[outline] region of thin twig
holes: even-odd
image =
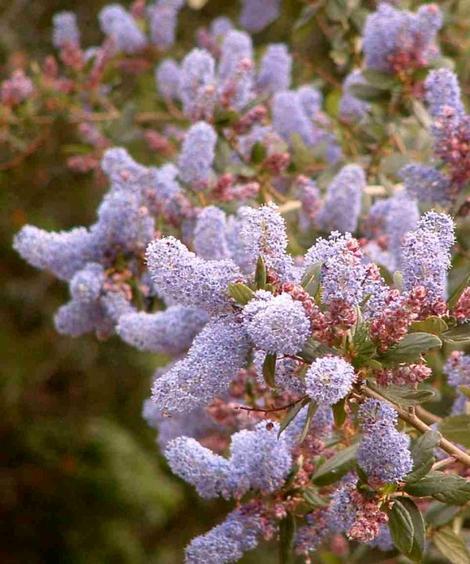
[[[425,423],[430,424],[438,423],[441,422],[442,418],[432,413],[420,406],[416,406],[416,413],[418,417],[422,419]]]
[[[455,456],[451,456],[444,459],[435,463],[432,467],[432,470],[435,471],[437,470],[445,467],[456,462]]]
[[[294,211],[301,209],[302,205],[302,203],[298,200],[292,200],[290,201],[285,203],[280,206],[279,207],[279,211],[282,215]]]
[[[24,160],[35,152],[45,141],[47,139],[48,131],[44,131],[39,135],[30,143],[26,149],[18,154],[10,160],[2,163],[0,163],[0,171],[8,170],[16,167],[20,165]]]
[[[410,413],[402,408],[398,405],[384,397],[382,395],[366,386],[364,386],[361,391],[367,396],[393,405],[399,416],[402,420],[408,423],[416,429],[423,433],[433,430],[425,423],[415,414]],[[439,444],[440,448],[465,465],[470,467],[470,455],[443,437],[441,437]]]
[[[294,406],[305,399],[306,396],[303,397],[295,401],[283,406],[276,408],[271,408],[267,409],[261,408],[252,408],[244,406],[238,405],[240,406],[235,406],[234,409],[243,410],[253,412],[257,412],[268,413],[280,411],[288,409]]]
[[[286,204],[290,202],[288,198],[279,192],[270,184],[269,183],[266,187],[267,191],[279,202],[283,204]]]
[[[369,185],[365,187],[364,192],[369,195],[372,196],[385,196],[387,195],[387,191],[385,187],[380,185]]]

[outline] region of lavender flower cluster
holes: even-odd
[[[425,202],[437,203],[446,205],[455,201],[464,188],[470,177],[470,163],[468,155],[468,143],[470,139],[470,117],[465,111],[461,98],[461,92],[457,77],[453,72],[447,69],[439,69],[431,72],[425,80],[425,96],[429,111],[433,121],[431,132],[434,142],[435,162],[430,165],[425,165],[416,163],[408,165],[403,169],[402,174],[407,188],[419,199]]]
[[[409,448],[410,438],[406,434],[398,432],[395,428],[397,420],[397,415],[393,408],[376,400],[368,399],[360,408],[359,413],[363,434],[357,456],[359,466],[366,472],[369,477],[380,482],[396,482],[402,479],[412,470],[413,464]]]

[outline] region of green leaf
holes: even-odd
[[[246,178],[253,178],[257,176],[257,172],[255,168],[242,163],[234,162],[229,162],[228,164],[224,164],[225,171],[234,175],[242,176]]]
[[[431,471],[423,478],[416,482],[406,484],[405,491],[411,495],[418,497],[434,497],[436,500],[453,505],[462,505],[466,503],[470,500],[470,482],[460,476],[453,474],[446,474],[442,472],[435,471]]]
[[[352,468],[355,466],[355,458],[358,446],[356,443],[339,452],[320,466],[313,476],[312,481],[317,485],[327,485],[336,482]]]
[[[287,564],[292,561],[294,541],[296,529],[296,524],[294,514],[288,513],[286,517],[280,522],[279,526],[280,544],[279,548],[280,552],[279,556],[280,558],[280,564]]]
[[[276,386],[275,379],[276,360],[277,356],[276,353],[271,354],[269,352],[265,357],[263,364],[263,376],[266,383],[268,387],[273,388]]]
[[[440,432],[448,439],[453,442],[460,444],[466,448],[470,448],[470,415],[456,415],[444,418],[439,425]]]
[[[413,111],[417,119],[420,123],[425,129],[429,129],[432,124],[432,119],[422,103],[415,98],[412,102]]]
[[[335,404],[332,407],[335,425],[339,428],[343,425],[346,419],[345,403],[345,399],[343,397],[343,399],[339,401]]]
[[[435,316],[430,316],[425,320],[412,323],[410,329],[411,332],[423,332],[430,333],[435,335],[439,335],[448,329],[448,325],[442,318]]]
[[[345,7],[340,1],[330,0],[324,4],[326,13],[329,20],[339,22],[345,22],[346,18]]]
[[[352,363],[355,368],[359,368],[368,363],[372,360],[372,357],[377,353],[376,347],[370,339],[368,325],[364,323],[359,323],[354,333],[352,341],[353,356]]]
[[[317,490],[313,488],[307,488],[302,492],[302,496],[305,501],[311,506],[315,508],[320,507],[324,507],[328,505],[328,501],[327,501],[322,497],[318,494]]]
[[[242,283],[229,283],[228,287],[228,291],[231,297],[238,303],[242,305],[246,305],[254,296],[253,290],[246,285]]]
[[[458,386],[458,390],[465,396],[470,399],[470,387],[466,386]]]
[[[362,485],[360,484],[368,485],[368,477],[367,475],[361,467],[357,464],[355,466],[355,472],[357,473],[359,480],[359,484]]]
[[[250,157],[251,163],[255,164],[259,164],[265,160],[266,156],[267,153],[266,148],[261,142],[257,141],[258,142],[255,142],[252,148]]]
[[[378,361],[374,359],[368,359],[365,364],[365,365],[369,367],[373,370],[375,371],[379,370],[383,370],[383,365]]]
[[[401,271],[395,271],[393,274],[393,284],[398,290],[402,291],[404,283],[403,274]]]
[[[400,502],[407,511],[411,519],[413,526],[413,541],[411,550],[407,556],[414,561],[419,562],[422,560],[425,540],[425,524],[421,512],[412,499],[403,497]]]
[[[456,287],[449,299],[448,302],[449,309],[453,309],[457,303],[461,295],[465,289],[469,286],[470,282],[470,275],[466,275],[463,279],[461,283]]]
[[[214,122],[216,126],[222,127],[226,127],[238,121],[239,117],[238,113],[232,110],[220,110],[215,116]]]
[[[322,266],[322,262],[318,262],[310,266],[309,266],[302,278],[301,285],[310,296],[315,297],[318,291],[320,284],[320,274]]]
[[[401,292],[403,289],[403,273],[398,270],[396,270],[393,274],[393,285]]]
[[[295,418],[301,409],[310,402],[310,398],[305,398],[300,402],[299,402],[291,408],[283,419],[280,424],[280,430],[279,428],[278,439],[281,434],[290,424]]]
[[[335,354],[335,350],[327,346],[316,341],[312,338],[309,338],[303,348],[299,355],[305,361],[310,363],[317,358],[321,356],[325,356],[327,354]]]
[[[434,348],[440,348],[443,342],[435,335],[424,332],[408,333],[398,344],[394,346],[378,357],[378,360],[385,364],[410,363],[418,361],[421,355]]]
[[[301,433],[300,434],[298,440],[299,444],[303,442],[307,435],[314,415],[317,409],[317,405],[314,402],[310,401],[308,408],[306,419]]]
[[[396,499],[389,514],[389,521],[388,523],[392,539],[396,547],[407,556],[411,554],[414,540],[414,530],[413,521],[407,507],[400,501]]]
[[[308,24],[318,10],[320,6],[320,4],[316,5],[311,5],[304,7],[298,19],[294,25],[294,31],[296,31]]]
[[[68,144],[62,146],[61,150],[64,154],[73,155],[85,155],[90,154],[90,147],[89,145],[79,144]]]
[[[448,560],[453,564],[469,564],[470,560],[470,554],[463,540],[455,534],[451,527],[446,527],[436,531],[433,535],[432,540],[434,544],[444,557],[444,558]]]
[[[461,510],[461,508],[457,506],[450,506],[437,501],[434,501],[429,507],[425,515],[425,518],[428,523],[435,527],[440,527],[450,522]]]
[[[354,84],[349,86],[349,90],[352,95],[357,98],[361,100],[368,101],[374,101],[387,99],[389,97],[389,93],[385,90],[376,87],[369,84]]]
[[[428,431],[416,439],[413,443],[410,449],[414,464],[413,465],[413,470],[405,477],[405,481],[409,483],[415,482],[421,479],[430,471],[435,460],[433,453],[434,450],[439,443],[441,437],[440,433],[433,431]]]
[[[387,90],[394,86],[396,82],[393,75],[386,73],[370,69],[366,69],[361,72],[362,76],[366,79],[369,84],[375,87],[383,90]]]
[[[467,324],[457,326],[442,333],[442,338],[448,342],[459,346],[466,345],[470,343],[470,325]]]
[[[255,275],[255,283],[257,289],[264,289],[266,285],[267,279],[266,267],[264,259],[260,254],[257,261]]]
[[[373,389],[378,391],[382,395],[394,403],[405,407],[409,407],[430,401],[436,399],[437,395],[437,391],[429,385],[421,385],[417,390],[411,387],[394,385],[383,387],[376,385],[370,385]]]

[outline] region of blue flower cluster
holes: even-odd
[[[336,403],[347,395],[351,389],[356,377],[353,367],[347,361],[339,357],[329,356],[316,359],[309,368],[306,374],[306,391],[308,395],[312,400],[321,405],[332,405]]]
[[[450,267],[450,251],[455,239],[454,232],[454,225],[451,217],[445,214],[432,211],[423,215],[419,222],[416,230],[408,233],[404,236],[401,252],[402,259],[401,268],[403,273],[405,290],[410,290],[417,286],[423,286],[427,292],[427,300],[430,305],[440,299],[445,299],[447,294],[447,272]]]
[[[99,19],[102,30],[115,44],[117,50],[126,53],[134,53],[143,49],[147,42],[145,36],[134,19],[131,14],[126,11],[123,7],[117,4],[113,4],[104,7],[99,14]]]
[[[366,266],[358,255],[354,240],[348,232],[344,235],[334,230],[327,239],[319,238],[306,254],[305,259],[305,267],[317,264],[321,264],[322,299],[325,304],[338,300],[352,306],[358,305],[365,296],[364,284],[366,279]]]
[[[283,484],[292,465],[291,444],[282,436],[278,438],[279,427],[275,425],[268,429],[265,423],[260,423],[252,430],[242,430],[232,436],[229,459],[227,459],[202,446],[194,438],[180,437],[169,442],[165,451],[165,455],[173,471],[186,481],[194,486],[202,497],[211,498],[219,496],[240,498],[250,490],[271,493],[279,489]]]
[[[459,390],[459,386],[470,387],[470,355],[459,351],[454,351],[447,361],[444,367],[444,371],[447,375],[449,384],[457,388],[457,393],[452,408],[452,414],[455,415],[464,414],[468,413],[469,407],[469,399],[463,391]]]
[[[389,3],[382,2],[375,13],[368,16],[363,33],[363,48],[366,66],[370,69],[389,73],[396,72],[401,68],[412,66],[420,67],[426,65],[438,56],[439,52],[435,42],[437,33],[442,25],[442,13],[436,4],[428,4],[421,6],[415,14],[411,12],[397,9]]]
[[[55,14],[53,18],[53,28],[52,41],[54,46],[59,49],[68,46],[76,47],[80,45],[80,32],[77,23],[76,15],[72,12],[63,11]]]
[[[127,54],[134,54],[140,52],[149,45],[153,45],[159,49],[165,50],[171,47],[175,41],[178,13],[184,4],[184,0],[156,0],[154,4],[147,8],[145,16],[149,31],[150,39],[148,39],[142,29],[139,21],[129,12],[119,4],[111,4],[104,7],[99,14],[99,20],[102,31],[113,43],[117,51]]]
[[[363,169],[357,165],[347,165],[340,171],[329,185],[323,207],[319,215],[318,221],[321,227],[324,231],[336,231],[353,233],[356,229],[361,208],[361,200],[363,191],[366,185],[365,175]]]
[[[231,512],[223,522],[212,529],[207,533],[193,539],[186,549],[186,564],[214,564],[238,561],[244,553],[255,548],[262,530],[260,517],[248,510],[244,511],[243,507]]]
[[[390,406],[377,400],[367,399],[361,407],[358,414],[361,423],[363,434],[357,454],[357,460],[359,465],[369,478],[382,483],[392,483],[399,482],[412,470],[413,464],[409,448],[410,439],[407,435],[396,430],[395,426],[397,419],[397,414]]]
[[[294,299],[288,294],[282,294],[274,297],[269,292],[259,291],[257,297],[248,303],[243,312],[246,331],[257,348],[268,353],[294,354],[300,351],[310,335],[310,323],[302,304]]]

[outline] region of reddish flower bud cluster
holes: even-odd
[[[353,524],[347,534],[348,538],[361,542],[371,542],[379,533],[380,527],[389,520],[386,513],[381,510],[376,499],[366,499],[356,490],[351,492],[352,503],[357,509],[356,516]]]
[[[8,106],[14,106],[22,102],[34,94],[34,87],[32,82],[25,74],[22,70],[15,70],[10,78],[4,81],[0,86],[0,99],[2,103]]]
[[[81,173],[85,173],[89,172],[98,168],[100,163],[100,159],[94,156],[95,155],[78,155],[72,156],[67,159],[67,167],[74,172]]]
[[[444,107],[440,116],[433,125],[436,140],[435,149],[436,154],[450,167],[450,174],[453,184],[459,187],[466,183],[470,178],[470,116],[457,116],[454,108],[448,107]]]
[[[132,279],[133,275],[131,271],[127,269],[121,271],[115,271],[111,270],[107,271],[107,278],[103,286],[103,289],[108,292],[121,292],[128,301],[132,301],[132,289],[129,283]]]
[[[377,342],[380,351],[383,351],[400,340],[407,334],[409,326],[413,321],[417,320],[424,309],[426,295],[426,291],[424,287],[418,286],[412,290],[406,295],[401,294],[398,290],[394,289],[389,291],[384,309],[381,311],[379,316],[372,320],[370,329],[370,333],[373,340]]]
[[[382,386],[387,386],[391,384],[402,386],[407,386],[418,384],[428,378],[432,372],[431,368],[423,364],[412,364],[408,365],[403,365],[392,369],[380,371],[376,375],[377,383]]]
[[[234,126],[234,129],[237,134],[243,134],[248,132],[256,123],[260,123],[264,121],[267,116],[267,110],[265,106],[261,105],[257,105],[244,114],[240,119]]]
[[[311,328],[314,338],[320,342],[327,344],[331,344],[344,335],[347,330],[355,324],[357,320],[357,314],[354,308],[342,300],[336,300],[331,303],[327,311],[324,314],[317,305],[312,297],[300,286],[290,283],[285,283],[280,286],[279,293],[289,293],[296,300],[301,302],[306,312],[311,324]]]
[[[470,287],[466,287],[460,297],[452,313],[461,324],[470,320]]]
[[[352,306],[341,300],[336,300],[330,303],[328,312],[325,314],[330,326],[347,330],[355,324],[357,320],[357,312]]]
[[[312,297],[301,286],[290,283],[285,283],[280,286],[280,293],[289,293],[292,297],[294,299],[301,302],[310,321],[312,331],[317,338],[321,335],[321,333],[328,329],[328,322],[326,316],[322,313]]]
[[[80,47],[74,44],[70,43],[65,43],[60,52],[60,57],[65,66],[70,68],[76,72],[82,71],[85,65],[85,59],[84,54]]]
[[[274,153],[266,158],[263,164],[263,168],[272,174],[276,176],[282,174],[286,170],[289,165],[290,161],[290,157],[288,153]]]
[[[225,202],[249,200],[250,199],[255,198],[259,191],[260,186],[258,182],[249,182],[245,184],[234,184],[234,179],[233,175],[229,173],[225,173],[219,177],[213,191],[213,195],[218,201]]]
[[[161,134],[155,130],[150,129],[145,131],[144,136],[146,142],[148,146],[151,150],[161,154],[165,156],[171,156],[174,150],[168,138]]]
[[[413,51],[406,50],[402,51],[398,51],[388,57],[388,60],[392,68],[394,74],[403,80],[403,78],[413,70],[427,65],[428,61],[423,57],[423,53],[418,48]]]

